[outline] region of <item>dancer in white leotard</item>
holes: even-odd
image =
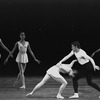
[[[25,41],[25,34],[23,31],[20,35],[21,40],[16,43],[11,53],[10,53],[5,61],[6,62],[7,62],[9,58],[14,52],[17,47],[18,47],[19,51],[18,56],[17,54],[16,62],[18,63],[19,71],[20,71],[15,82],[14,81],[14,86],[15,86],[19,79],[20,77],[23,84],[22,87],[19,87],[25,89],[26,85],[25,87],[25,79],[24,74],[26,67],[26,63],[28,63],[28,59],[27,50],[28,49],[32,56],[35,60],[36,61],[39,63],[40,61],[36,59],[36,58],[30,47],[30,46],[29,42]]]
[[[59,91],[56,97],[60,99],[64,99],[63,95],[62,97],[61,95],[67,84],[67,82],[62,76],[60,73],[60,72],[64,73],[62,72],[67,73],[69,73],[70,76],[73,76],[74,72],[71,67],[73,66],[74,62],[78,61],[77,60],[73,60],[70,64],[67,64],[55,65],[47,70],[46,74],[40,83],[38,83],[32,91],[32,92],[29,93],[25,96],[30,96],[42,86],[51,78],[52,78],[57,81],[61,83],[62,84],[60,88],[59,87]]]
[[[26,51],[27,53],[27,48],[29,44],[30,43],[25,41],[24,46],[19,40],[18,43],[19,52],[17,56],[16,61],[17,63],[21,62],[24,63],[28,63],[28,57]]]

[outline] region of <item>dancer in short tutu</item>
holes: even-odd
[[[47,70],[46,74],[40,83],[38,83],[32,91],[32,92],[29,93],[25,96],[30,96],[42,86],[51,78],[52,78],[57,81],[61,83],[63,85],[60,86],[59,91],[56,97],[60,99],[64,99],[65,98],[61,95],[67,84],[67,82],[60,73],[60,72],[65,73],[69,73],[69,75],[74,77],[74,75],[76,72],[74,74],[74,72],[71,67],[73,66],[73,64],[78,60],[73,60],[70,64],[66,64],[56,65],[53,66]]]
[[[21,37],[20,41],[18,41],[15,45],[13,49],[6,59],[5,62],[6,63],[11,55],[13,54],[17,47],[18,47],[19,51],[18,56],[17,54],[16,62],[18,63],[19,71],[20,71],[15,82],[14,83],[14,87],[20,78],[21,80],[23,85],[19,88],[21,88],[25,89],[26,88],[25,83],[25,79],[24,74],[26,67],[27,62],[28,64],[28,60],[27,49],[28,49],[30,53],[36,62],[40,63],[40,61],[36,59],[36,58],[30,47],[30,45],[28,41],[25,41],[25,34],[23,31],[20,35],[20,39]]]

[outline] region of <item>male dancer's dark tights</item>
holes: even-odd
[[[74,78],[73,76],[73,84],[74,92],[77,93],[78,93],[78,80],[85,76],[88,84],[89,85],[94,88],[100,92],[100,87],[96,84],[92,82],[92,74],[94,69],[93,68],[93,64],[92,66],[91,62],[89,62],[83,65],[80,65],[81,68],[79,69],[77,74],[76,74]]]

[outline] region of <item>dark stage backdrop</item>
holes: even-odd
[[[90,55],[96,50],[100,47],[100,35],[99,37],[100,31],[100,1],[98,0],[0,0],[0,37],[5,45],[11,50],[12,50],[15,44],[19,39],[19,35],[22,30],[26,33],[26,40],[29,41],[31,47],[36,57],[41,61],[40,65],[37,64],[31,56],[29,52],[28,51],[29,58],[29,62],[26,69],[25,75],[28,76],[40,76],[45,74],[46,70],[50,67],[55,64],[71,51],[71,49],[70,45],[73,41],[77,41],[76,40],[80,42],[83,49]],[[17,65],[15,61],[17,53],[18,53],[18,49],[14,52],[14,57],[9,59],[9,61],[5,66],[3,63],[6,58],[8,54],[1,46],[0,48],[1,54],[2,56],[0,62],[0,76],[15,76],[17,75],[19,71]],[[97,53],[94,57],[95,62],[99,65],[100,65],[100,53]],[[98,71],[93,74],[100,77],[100,72]],[[71,60],[75,58],[76,57],[72,57],[72,58],[65,62],[66,63],[70,63]]]

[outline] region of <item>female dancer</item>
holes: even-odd
[[[69,73],[70,76],[74,76],[74,72],[71,67],[73,66],[74,62],[78,61],[77,60],[73,60],[70,64],[66,64],[56,65],[53,66],[47,70],[46,74],[40,83],[38,83],[32,91],[32,92],[29,93],[25,96],[30,96],[42,86],[51,78],[52,78],[57,81],[61,83],[62,84],[60,88],[59,87],[59,91],[56,97],[60,99],[64,99],[63,95],[62,97],[61,95],[67,84],[66,80],[60,75],[60,72],[65,73]]]
[[[96,65],[95,64],[94,60],[89,56],[87,55],[85,51],[80,48],[80,46],[79,42],[75,41],[76,42],[73,42],[71,46],[72,46],[72,51],[59,62],[58,65],[59,65],[64,61],[71,57],[73,55],[75,55],[78,61],[79,66],[81,67],[78,72],[75,76],[74,78],[73,76],[73,82],[74,92],[75,92],[73,96],[69,97],[70,98],[79,98],[78,91],[78,80],[84,76],[86,77],[88,85],[92,86],[94,88],[99,91],[100,91],[100,89],[96,84],[92,82],[92,74],[93,70],[97,70],[95,69],[99,70],[99,67]]]
[[[11,55],[12,55],[17,47],[19,48],[19,52],[17,56],[16,61],[18,63],[19,71],[20,71],[14,84],[14,87],[19,79],[20,78],[22,82],[23,86],[22,84],[22,87],[19,87],[25,89],[26,85],[25,87],[25,79],[24,74],[26,67],[26,63],[28,63],[27,49],[27,47],[29,51],[32,56],[35,60],[36,61],[39,63],[40,63],[40,61],[36,59],[36,58],[30,47],[30,46],[29,42],[25,41],[25,34],[23,31],[20,35],[20,39],[21,37],[20,41],[18,41],[15,45],[13,49],[6,59],[5,62],[6,63]]]

